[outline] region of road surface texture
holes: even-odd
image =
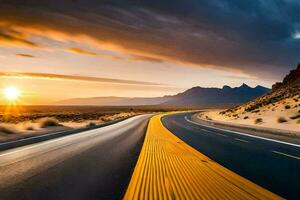
[[[162,114],[154,117],[150,120],[145,139],[141,152],[124,198],[125,200],[154,199],[220,199],[225,200],[244,199],[280,199],[282,198],[227,169],[212,160],[188,145],[173,134],[164,127],[161,121]],[[176,116],[164,117],[164,121],[172,121]],[[185,115],[175,115],[182,117]],[[232,158],[226,157],[230,160]]]
[[[134,117],[106,127],[87,131],[42,142],[0,152],[0,199],[15,200],[44,200],[51,199],[55,200],[97,199],[121,199],[125,192],[142,146],[148,122],[150,115],[143,115]]]
[[[287,199],[300,199],[300,187],[299,183],[300,177],[300,146],[296,144],[292,144],[271,139],[266,139],[237,132],[228,131],[197,123],[190,120],[192,114],[183,113],[179,114],[169,115],[162,118],[163,125],[170,131],[182,140],[197,150],[228,169],[253,182]]]

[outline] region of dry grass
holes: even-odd
[[[30,121],[35,122],[42,118],[54,118],[61,122],[82,122],[87,121],[98,120],[103,117],[107,119],[107,116],[118,115],[122,115],[122,113],[133,113],[137,114],[146,113],[161,112],[170,111],[174,109],[165,109],[147,106],[129,107],[109,107],[87,106],[18,106],[18,114],[12,114],[6,115],[6,106],[0,106],[0,123],[13,123],[13,124]]]

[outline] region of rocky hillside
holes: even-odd
[[[258,118],[263,118],[267,112],[269,116],[274,115],[279,123],[285,123],[289,121],[296,120],[300,123],[300,63],[297,68],[298,69],[293,70],[286,76],[282,82],[276,83],[272,86],[272,91],[254,100],[236,107],[224,111],[220,113],[226,117],[233,118],[243,118],[248,119],[250,116]]]
[[[297,69],[293,70],[286,76],[282,82],[278,82],[273,85],[272,87],[272,91],[274,91],[274,92],[282,89],[293,88],[298,88],[299,90],[300,84],[300,64],[298,64]]]

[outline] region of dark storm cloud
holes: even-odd
[[[300,59],[300,40],[292,37],[300,30],[300,5],[297,0],[183,0],[119,0],[104,0],[100,1],[94,0],[47,0],[43,1],[25,0],[7,0],[0,2],[0,26],[10,28],[26,28],[33,31],[63,33],[70,36],[87,36],[100,43],[106,43],[115,45],[123,51],[127,51],[130,55],[139,55],[150,60],[183,62],[208,67],[216,67],[226,69],[240,70],[246,73],[258,76],[277,76],[295,66]]]

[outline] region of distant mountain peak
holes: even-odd
[[[242,88],[252,88],[250,86],[244,83],[239,87]]]
[[[228,89],[232,89],[230,86],[226,85],[225,85],[221,88],[224,90]]]

